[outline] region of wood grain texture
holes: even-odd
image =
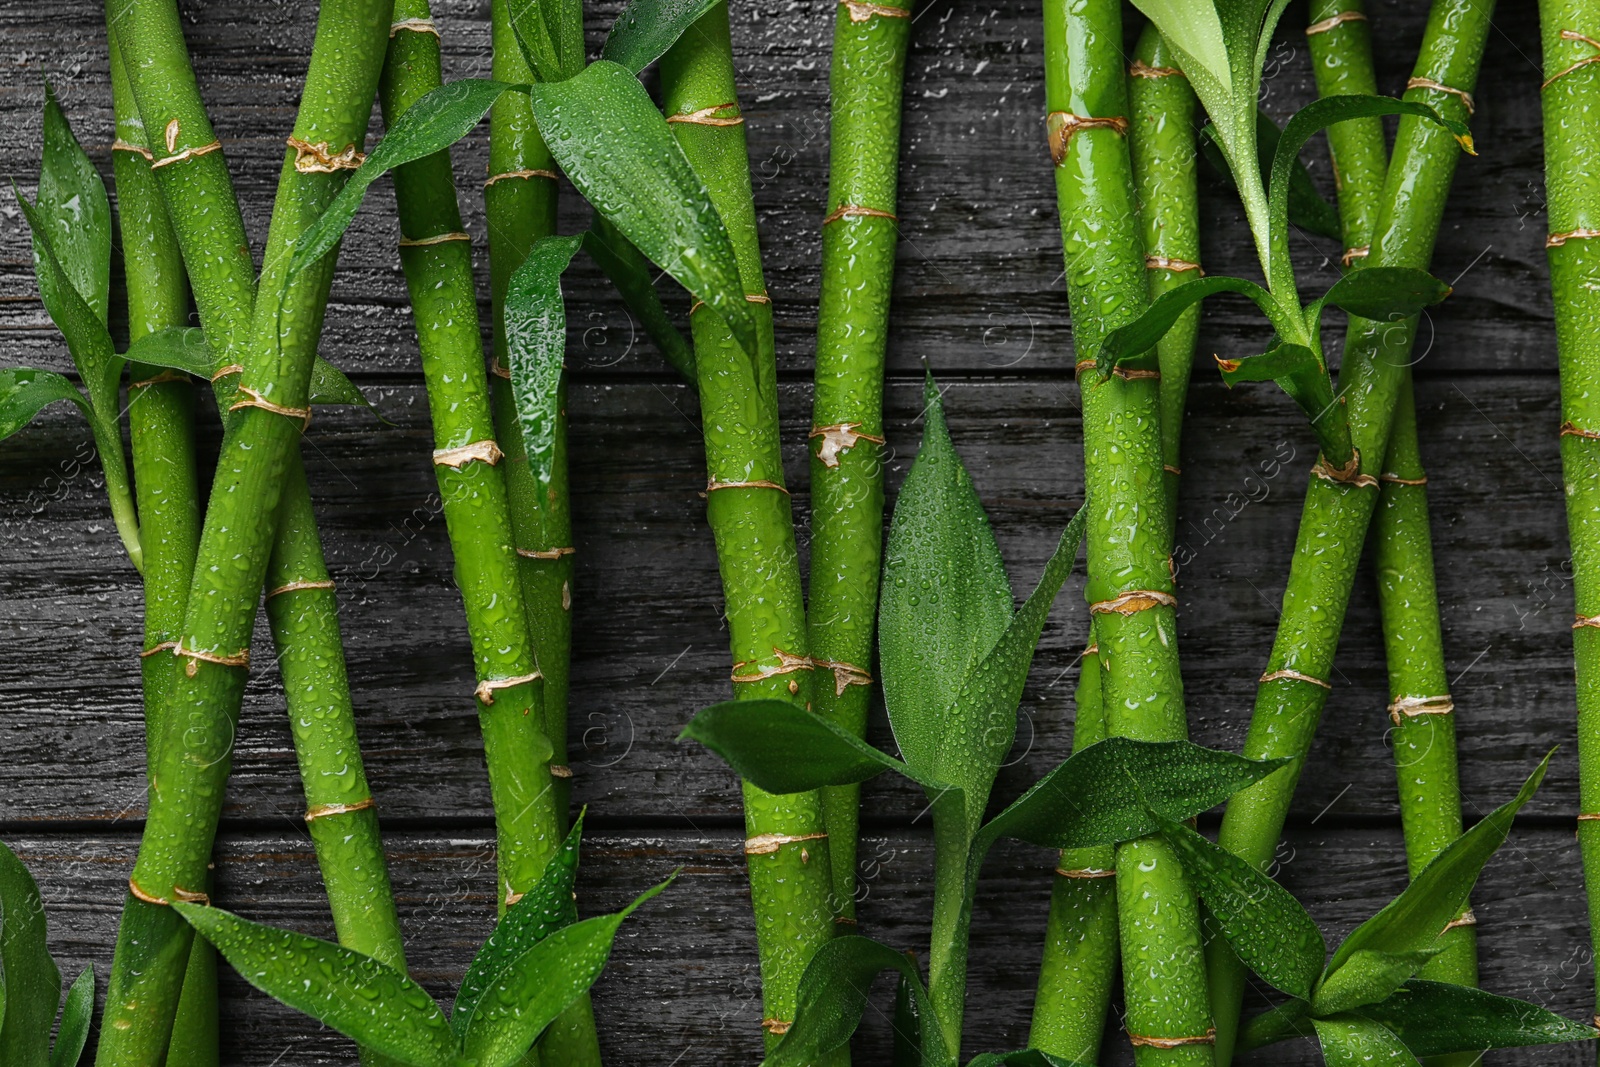
[[[586,262],[572,272],[569,350],[577,568],[571,761],[595,831],[584,857],[584,910],[609,909],[677,865],[683,880],[627,928],[597,998],[613,1062],[728,1065],[756,1060],[757,988],[734,778],[704,751],[674,739],[695,709],[727,696],[727,658],[693,393],[672,378]],[[1490,44],[1473,124],[1482,156],[1462,163],[1435,265],[1457,294],[1430,315],[1417,384],[1468,813],[1490,811],[1552,744],[1568,746],[1478,896],[1487,986],[1581,1017],[1592,978],[1570,821],[1575,809],[1567,551],[1560,493],[1553,327],[1546,284],[1534,18],[1507,5]],[[951,429],[993,519],[1017,590],[1029,589],[1081,495],[1081,431],[1050,172],[1044,146],[1037,0],[992,7],[931,0],[917,17],[906,104],[901,243],[888,390],[891,491],[902,481],[917,443],[921,359],[942,377]],[[469,649],[427,452],[431,446],[387,183],[378,183],[344,246],[323,352],[367,387],[392,427],[354,410],[319,411],[305,453],[339,596],[368,769],[385,824],[415,976],[446,998],[492,919],[491,815],[473,704]],[[140,591],[111,526],[86,430],[59,407],[0,449],[0,831],[38,872],[64,959],[105,966],[144,803],[138,667]],[[1202,368],[1188,408],[1180,532],[1180,636],[1194,739],[1236,749],[1273,632],[1313,443],[1294,407],[1268,385],[1227,390]],[[825,179],[829,2],[735,4],[734,32],[780,347],[788,473],[805,553],[805,425]],[[1353,602],[1325,720],[1294,810],[1282,877],[1338,936],[1403,884],[1381,644],[1369,573]],[[312,0],[241,6],[183,0],[191,49],[254,238],[262,237],[312,29]],[[220,901],[253,917],[328,935],[279,688],[264,656],[246,697],[219,856]],[[110,116],[100,4],[0,2],[0,22],[16,60],[0,78],[0,147],[30,194],[44,79],[52,81],[89,152],[109,175]],[[1048,891],[1048,856],[1016,846],[993,859],[975,928],[970,1052],[1023,1042]],[[909,949],[925,944],[930,858],[919,793],[883,778],[866,786],[866,931]],[[1063,592],[1040,646],[1014,754],[995,791],[1007,801],[1067,754],[1083,618],[1080,576]],[[354,1063],[348,1042],[316,1031],[229,976],[225,989],[230,1065]],[[21,218],[9,206],[0,233],[0,361],[68,369],[67,353],[39,304]],[[1232,194],[1203,179],[1206,270],[1251,275],[1258,271]],[[488,5],[480,0],[437,3],[450,76],[488,73]],[[1371,3],[1382,89],[1400,91],[1423,28],[1418,4]],[[1296,6],[1269,63],[1265,106],[1281,120],[1313,94]],[[1200,354],[1259,351],[1267,331],[1241,301],[1208,308]],[[468,228],[483,246],[484,127],[456,152]],[[1306,235],[1293,248],[1308,295],[1333,281],[1337,247]],[[1490,1056],[1490,1063],[1576,1064],[1592,1050]],[[884,1020],[870,1015],[859,1063],[883,1061]],[[1312,1048],[1285,1046],[1252,1063],[1314,1064]],[[592,49],[621,5],[604,0],[589,12]],[[1321,143],[1310,151],[1312,173],[1331,185]],[[892,745],[880,707],[872,739]],[[562,228],[585,222],[569,197]]]

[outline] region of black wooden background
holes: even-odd
[[[683,877],[625,928],[595,999],[610,1063],[728,1065],[759,1059],[759,998],[735,778],[712,756],[674,738],[693,710],[726,696],[727,654],[715,560],[698,495],[704,478],[695,404],[586,266],[571,287],[571,419],[577,562],[572,748],[576,800],[590,806],[581,890],[585,911],[611,910],[676,866]],[[1488,46],[1474,126],[1482,155],[1461,165],[1434,265],[1457,291],[1424,325],[1415,365],[1467,811],[1476,817],[1505,800],[1548,747],[1563,744],[1548,781],[1476,892],[1485,987],[1586,1018],[1592,971],[1576,846],[1569,575],[1557,445],[1557,378],[1545,263],[1536,16],[1524,0],[1503,7]],[[1050,169],[1044,145],[1039,3],[930,0],[917,16],[906,97],[901,244],[888,394],[892,484],[899,484],[916,446],[920,360],[942,377],[952,431],[993,519],[1017,589],[1029,589],[1081,493],[1081,431]],[[396,425],[337,408],[320,413],[304,448],[340,598],[351,678],[415,977],[445,999],[494,921],[492,821],[477,731],[468,645],[430,465],[427,419],[387,183],[379,183],[345,243],[323,347]],[[60,405],[0,451],[0,832],[38,875],[50,914],[52,946],[70,973],[92,961],[104,976],[144,807],[139,586],[111,526],[87,431]],[[1201,366],[1185,431],[1181,636],[1194,739],[1237,748],[1275,625],[1313,441],[1292,406],[1268,385],[1229,391]],[[778,332],[790,481],[804,541],[809,374],[826,178],[830,1],[755,0],[735,5],[734,35]],[[1337,938],[1405,884],[1374,594],[1363,573],[1340,652],[1336,682],[1281,853],[1280,876]],[[218,854],[218,902],[254,918],[331,937],[276,677],[258,669],[247,696]],[[184,1],[194,61],[257,243],[262,237],[311,39],[315,4]],[[110,98],[99,4],[1,0],[0,160],[31,193],[46,78],[109,177]],[[1024,1045],[1053,862],[1043,850],[1011,844],[990,861],[974,923],[968,1052]],[[862,931],[900,947],[926,944],[931,844],[919,794],[884,777],[865,789]],[[1084,615],[1075,582],[1047,627],[1023,705],[1017,749],[996,790],[1007,801],[1067,754]],[[256,994],[229,972],[223,981],[225,1062],[250,1065],[355,1063],[352,1044]],[[10,196],[0,196],[0,360],[67,369],[66,351],[37,300],[25,228]],[[1382,91],[1402,90],[1421,35],[1423,3],[1384,0],[1372,6]],[[488,74],[488,0],[446,0],[438,11],[450,77]],[[1207,177],[1205,263],[1213,272],[1254,273],[1255,262],[1236,202]],[[1266,107],[1281,119],[1313,93],[1297,4],[1270,60]],[[1200,357],[1258,351],[1265,330],[1235,302],[1208,310]],[[480,127],[455,154],[470,229],[482,250],[486,130]],[[1307,292],[1335,278],[1335,244],[1303,236],[1295,245]],[[1496,1063],[1578,1064],[1594,1052],[1574,1047],[1488,1057]],[[887,1020],[870,1011],[857,1062],[883,1061]],[[1253,1063],[1319,1063],[1302,1042],[1253,1057]],[[604,0],[590,14],[594,48],[620,5]],[[1125,1041],[1111,1035],[1105,1061],[1130,1063]],[[584,224],[569,200],[564,228]],[[875,740],[892,744],[879,712]]]

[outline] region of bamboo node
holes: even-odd
[[[862,218],[869,217],[884,218],[898,222],[898,216],[891,212],[865,206],[849,204],[842,204],[822,220],[824,226],[844,218]]]
[[[173,655],[190,660],[185,669],[185,673],[192,678],[196,675],[198,662],[206,662],[220,666],[241,668],[248,670],[250,663],[250,657],[248,648],[232,655],[185,648],[181,639],[173,644]]]
[[[314,806],[308,809],[304,816],[304,821],[309,824],[318,819],[372,809],[376,807],[375,800],[369,796],[363,800],[350,804],[334,803]]]
[[[1092,655],[1098,655],[1099,651],[1098,643],[1093,643],[1085,647],[1080,658],[1085,658]]]
[[[491,358],[490,371],[491,375],[507,380],[511,379],[511,373],[509,369],[500,363],[497,357]]]
[[[356,170],[364,163],[366,157],[353,142],[337,152],[333,151],[330,142],[308,142],[292,136],[286,139],[286,144],[296,150],[295,169],[301,173],[334,173],[341,170]]]
[[[570,779],[574,776],[571,767],[561,764],[550,764],[549,771],[552,777],[564,779]]]
[[[140,887],[133,877],[129,877],[128,882],[129,892],[136,898],[148,904],[163,906],[169,906],[171,902],[165,898],[153,895]]]
[[[741,125],[745,122],[736,101],[699,109],[690,113],[669,115],[666,120],[669,124],[674,123],[694,124],[717,127],[728,127]],[[722,114],[731,110],[732,114]]]
[[[431,246],[451,242],[471,242],[470,234],[460,231],[455,231],[422,238],[409,238],[402,236],[397,245],[402,248]]]
[[[251,407],[259,408],[270,413],[301,420],[303,433],[309,425],[312,413],[309,407],[302,408],[283,406],[268,400],[251,387],[241,384],[238,388],[238,392],[244,395],[243,399],[236,400],[228,410],[233,411]]]
[[[1600,615],[1589,616],[1575,615],[1575,621],[1572,626],[1574,630],[1587,627],[1594,628],[1600,628]]]
[[[1161,376],[1159,370],[1153,369],[1132,368],[1119,365],[1112,370],[1113,375],[1126,381],[1143,380],[1160,380]]]
[[[1429,483],[1427,476],[1423,475],[1417,478],[1406,478],[1396,474],[1387,472],[1379,475],[1379,480],[1384,483],[1415,487],[1425,486]]]
[[[161,372],[150,378],[130,382],[130,389],[147,387],[168,382],[186,382],[190,380],[185,373],[164,368]]]
[[[793,835],[773,833],[757,835],[747,839],[744,844],[744,850],[747,855],[775,854],[784,845],[828,838],[826,832],[814,832],[809,834]]]
[[[544,676],[537,670],[531,673],[514,677],[494,679],[487,679],[479,683],[474,692],[480,702],[487,706],[494,705],[494,691],[519,686],[541,680]]]
[[[1314,685],[1331,691],[1332,687],[1331,682],[1291,669],[1283,669],[1262,674],[1258,681],[1258,685],[1274,681],[1284,680],[1297,681]]]
[[[792,1025],[792,1021],[783,1020],[776,1018],[763,1018],[761,1025],[763,1030],[769,1034],[780,1035],[787,1033]]]
[[[296,580],[288,582],[271,589],[265,594],[264,599],[270,599],[276,596],[292,592],[306,590],[334,590],[335,582],[330,579],[317,579],[315,580]]]
[[[1307,36],[1311,36],[1330,31],[1347,22],[1364,22],[1368,21],[1366,14],[1359,11],[1344,11],[1308,26],[1305,32]]]
[[[408,18],[393,22],[390,27],[389,36],[392,40],[398,32],[407,31],[434,35],[437,39],[442,36],[431,18]]]
[[[1133,77],[1150,78],[1158,78],[1174,76],[1185,77],[1183,71],[1177,68],[1146,65],[1142,60],[1135,59],[1129,69],[1129,75]]]
[[[813,670],[816,665],[808,656],[790,653],[774,646],[773,653],[780,662],[775,666],[759,667],[755,673],[741,674],[740,669],[755,665],[757,661],[740,661],[733,664],[731,680],[736,683],[754,682],[781,675]]]
[[[1341,265],[1346,268],[1350,268],[1356,259],[1364,259],[1370,256],[1370,245],[1354,246],[1345,250],[1340,259]]]
[[[1109,129],[1121,136],[1126,136],[1129,128],[1128,119],[1119,116],[1105,117],[1080,116],[1064,111],[1058,111],[1047,114],[1047,141],[1053,162],[1059,166],[1064,162],[1071,139],[1077,132],[1099,128]]]
[[[1428,78],[1415,76],[1409,79],[1406,86],[1407,90],[1420,88],[1433,90],[1457,96],[1463,103],[1469,117],[1475,113],[1475,103],[1471,94],[1464,90],[1449,86]]]
[[[187,149],[159,159],[154,159],[151,164],[151,170],[156,169],[220,150],[222,146],[220,140],[215,140],[209,144]],[[176,128],[176,119],[168,130],[169,151],[171,151],[173,138],[172,134]]]
[[[1130,1044],[1136,1047],[1146,1047],[1168,1049],[1194,1045],[1214,1045],[1216,1041],[1216,1032],[1213,1026],[1203,1034],[1199,1035],[1170,1037],[1150,1036],[1128,1033]]]
[[[153,646],[140,652],[138,656],[142,659],[168,651],[177,648],[180,643],[176,641],[166,641]]]
[[[841,915],[835,916],[833,920],[835,924],[842,925],[855,926],[859,926],[858,919]]]
[[[1592,440],[1600,440],[1600,432],[1579,428],[1569,421],[1561,424],[1559,436],[1572,436]]]
[[[807,438],[822,438],[817,457],[824,466],[830,468],[839,467],[839,454],[850,449],[860,440],[865,440],[881,446],[887,442],[884,437],[860,432],[861,423],[844,422],[839,424],[813,427]]]
[[[836,697],[841,696],[850,685],[870,686],[873,680],[869,672],[862,668],[843,661],[812,659],[813,666],[833,671],[836,691]]]
[[[1351,458],[1345,465],[1336,468],[1329,463],[1325,456],[1320,455],[1311,472],[1316,477],[1338,484],[1360,488],[1377,487],[1378,481],[1372,476],[1359,473],[1360,455],[1359,450],[1353,449]]]
[[[514,905],[523,899],[524,893],[512,891],[508,885],[505,898],[505,904],[508,908]]]
[[[433,450],[432,461],[435,466],[444,466],[459,470],[471,462],[480,461],[492,466],[497,464],[505,455],[493,439],[474,442],[454,448]]]
[[[1116,876],[1115,870],[1090,867],[1071,869],[1056,867],[1054,873],[1058,876],[1070,879],[1085,880],[1112,878]]]
[[[211,376],[210,381],[214,384],[222,378],[232,374],[242,374],[244,369],[241,364],[229,364],[220,368]]]
[[[524,558],[546,560],[558,560],[564,556],[575,555],[576,551],[575,547],[565,546],[549,549],[528,549],[520,548],[516,549],[516,554]]]
[[[1177,476],[1181,476],[1182,472],[1181,468],[1170,464],[1164,464],[1162,469],[1166,472]]]
[[[712,480],[707,483],[705,494],[720,490],[731,489],[745,489],[756,488],[775,489],[787,495],[791,495],[783,485],[772,481],[764,480],[736,481],[724,482]]]
[[[1205,273],[1199,263],[1178,258],[1161,255],[1146,255],[1144,262],[1147,269],[1155,269],[1166,270],[1178,273],[1190,271],[1197,271],[1197,277],[1204,277]]]
[[[1567,241],[1600,237],[1600,229],[1579,228],[1569,231],[1550,234],[1547,238],[1545,244],[1547,249],[1564,245]],[[1594,58],[1600,62],[1600,55]]]
[[[1396,698],[1387,708],[1391,720],[1397,726],[1401,725],[1403,718],[1412,718],[1429,715],[1448,715],[1454,711],[1453,701],[1449,695],[1436,696],[1408,697]]]
[[[771,305],[771,297],[765,293],[757,294],[744,294],[745,302],[767,305]],[[695,312],[709,305],[702,300],[697,299],[691,305],[689,313],[691,319]]]
[[[857,23],[869,21],[874,16],[889,18],[910,18],[910,12],[905,9],[889,5],[867,2],[863,0],[841,0],[841,6],[847,9],[851,22]]]
[[[1172,594],[1156,590],[1130,590],[1111,599],[1090,604],[1089,609],[1092,614],[1103,614],[1114,613],[1125,616],[1130,616],[1138,612],[1158,607],[1176,607],[1177,599]]]
[[[505,180],[540,178],[555,181],[559,180],[559,175],[553,170],[538,168],[531,168],[497,173],[488,178],[484,183],[484,188],[488,188],[500,181]]]
[[[1600,61],[1600,42],[1575,31],[1563,29],[1560,33],[1559,38],[1566,41],[1582,42],[1589,45],[1597,50],[1597,54],[1582,58],[1545,80],[1541,85],[1541,91],[1547,88],[1558,79],[1583,67]]]
[[[1440,933],[1442,934],[1456,928],[1477,925],[1477,921],[1474,911],[1469,907],[1459,916],[1447,924]]]
[[[1600,813],[1581,813],[1576,816],[1577,821],[1600,821]]]
[[[121,151],[134,153],[142,156],[148,161],[153,161],[154,157],[150,150],[142,146],[124,140],[119,137],[112,142],[111,151]]]

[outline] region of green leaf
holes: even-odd
[[[718,0],[631,0],[613,23],[602,50],[602,58],[622,65],[637,75],[666,52],[688,28],[715,5]]]
[[[1546,772],[1554,749],[1532,773],[1513,800],[1493,811],[1435,857],[1397,898],[1350,934],[1335,952],[1328,968],[1329,979],[1358,951],[1369,950],[1395,955],[1428,950],[1448,925],[1460,915],[1484,865],[1505,840],[1517,811],[1534,795]]]
[[[304,231],[295,244],[290,270],[291,278],[334,248],[354,217],[370,184],[389,169],[448,148],[472,129],[503,93],[517,87],[509,83],[483,79],[464,79],[445,84],[424,95],[395,122],[318,220]]]
[[[381,421],[386,422],[367,396],[339,369],[320,356],[314,358],[309,390],[309,402],[314,405],[346,405],[363,406],[373,411]]]
[[[1249,297],[1271,317],[1279,313],[1276,303],[1268,291],[1248,279],[1217,276],[1192,280],[1167,291],[1157,298],[1140,317],[1110,332],[1095,355],[1097,370],[1108,376],[1116,366],[1150,352],[1189,307],[1210,296],[1221,293],[1236,293]]]
[[[553,474],[566,344],[566,312],[560,280],[583,240],[581,235],[549,236],[537,240],[507,284],[503,314],[512,390],[531,468],[541,485],[548,485]]]
[[[1232,78],[1222,24],[1212,0],[1134,0],[1134,6],[1154,23],[1172,47],[1177,48],[1186,59],[1184,69],[1192,75],[1196,66],[1221,86],[1228,86]]]
[[[1157,832],[1161,828],[1151,811],[1180,822],[1205,811],[1289,763],[1287,759],[1254,761],[1226,751],[1206,749],[1186,741],[1152,742],[1110,737],[1072,755],[982,828],[981,838],[989,842],[1005,836],[1052,848],[1079,848],[1131,840]]]
[[[1211,918],[1241,961],[1271,986],[1299,999],[1308,999],[1326,960],[1326,944],[1315,922],[1291,894],[1258,868],[1215,844],[1184,824],[1153,813],[1204,903]]]
[[[1312,999],[1312,1011],[1318,1016],[1330,1016],[1383,1000],[1396,990],[1441,951],[1441,946],[1421,950],[1393,953],[1365,949],[1354,952],[1321,983]]]
[[[563,82],[527,87],[538,126],[561,169],[596,210],[610,220],[629,241],[723,319],[747,354],[757,352],[757,321],[745,296],[730,237],[706,190],[642,85],[625,67],[601,59]]]
[[[415,1067],[448,1067],[456,1062],[454,1036],[441,1010],[423,989],[406,976],[368,956],[316,938],[252,922],[219,908],[176,901],[172,906],[223,955],[247,982],[278,1000],[344,1034],[370,1050]]]
[[[1421,1067],[1396,1035],[1377,1023],[1352,1015],[1344,1015],[1332,1018],[1311,1020],[1319,1037],[1326,1067]]]
[[[61,1013],[56,1042],[51,1054],[50,1067],[76,1067],[80,1060],[87,1041],[95,1000],[95,976],[93,966],[88,965],[70,987]]]
[[[565,75],[556,40],[543,8],[550,0],[506,0],[508,18],[516,40],[528,65],[538,80],[545,82],[560,81]]]
[[[73,401],[91,421],[94,416],[87,402],[77,388],[69,379],[52,371],[30,368],[7,368],[0,371],[0,441],[23,429],[46,406],[64,400]]]
[[[917,776],[932,778],[945,726],[945,713],[967,678],[1005,633],[1013,615],[1013,597],[996,541],[972,482],[950,439],[937,386],[930,375],[926,378],[923,441],[896,502],[884,557],[879,623],[881,670],[885,703],[901,755]]]
[[[821,716],[786,701],[776,700],[725,701],[698,712],[679,737],[699,741],[718,755],[743,778],[771,794],[791,794],[828,786],[853,784],[867,780],[888,769],[910,776],[910,768]]]
[[[1337,240],[1343,235],[1337,208],[1323,197],[1303,162],[1297,157],[1293,164],[1288,194],[1288,220],[1291,226]],[[1256,119],[1258,157],[1264,184],[1269,181],[1274,156],[1282,135],[1275,121],[1264,112],[1258,112]],[[1202,128],[1199,141],[1202,154],[1229,188],[1238,189],[1227,158],[1217,141],[1215,128],[1209,124]]]
[[[37,208],[50,242],[70,283],[103,323],[108,317],[112,231],[111,209],[102,179],[75,137],[59,105],[52,86],[47,82],[42,128],[43,142],[40,178],[36,196]]]
[[[169,327],[140,337],[131,343],[125,355],[126,360],[184,372],[209,380],[217,368],[215,357],[207,344],[202,330],[195,327]]]
[[[629,914],[670,885],[672,877],[646,891],[620,912],[588,919],[552,932],[500,970],[466,1022],[462,1050],[465,1057],[483,1067],[506,1067],[517,1062],[550,1023],[597,980],[607,962],[617,930]]]
[[[982,1054],[969,1061],[967,1067],[1080,1067],[1080,1062],[1066,1059],[1034,1049],[1027,1049],[1003,1053],[990,1053]]]
[[[1275,338],[1270,347],[1262,353],[1237,359],[1215,358],[1225,384],[1231,387],[1242,382],[1278,381],[1302,375],[1321,374],[1322,368],[1315,354],[1310,348]]]
[[[464,1035],[468,1021],[486,993],[505,970],[533,946],[554,932],[577,921],[573,892],[577,872],[583,817],[581,812],[558,852],[546,865],[535,885],[508,909],[475,957],[461,983],[452,1008],[450,1024],[458,1038]]]
[[[631,313],[636,316],[666,361],[692,386],[697,384],[694,353],[692,348],[667,315],[655,286],[651,264],[606,218],[597,212],[592,215],[590,230],[584,234],[584,249],[611,281]]]
[[[1083,541],[1088,512],[1081,506],[1065,529],[1033,592],[991,649],[963,683],[946,719],[934,759],[933,779],[962,789],[969,836],[981,823],[993,781],[1015,738],[1017,710],[1043,626],[1055,599],[1074,564]]]
[[[4,975],[4,1014],[0,1021],[0,1062],[9,1067],[46,1067],[50,1061],[50,1034],[60,1000],[60,974],[46,947],[47,929],[46,918],[36,883],[24,865],[7,847],[0,843],[0,969]]]
[[[1451,293],[1452,288],[1425,271],[1413,268],[1373,266],[1355,270],[1343,275],[1320,299],[1319,304],[1336,306],[1351,314],[1380,322],[1416,315],[1425,308],[1439,303]]]
[[[1417,1058],[1446,1054],[1588,1040],[1600,1035],[1594,1027],[1566,1019],[1532,1003],[1495,995],[1475,988],[1414,979],[1385,1000],[1358,1009],[1357,1014],[1391,1029]]]
[[[1310,1004],[1303,1000],[1291,1000],[1249,1020],[1242,1028],[1236,1046],[1238,1052],[1248,1051],[1295,1037],[1310,1037],[1316,1034],[1309,1020]]]
[[[1289,202],[1292,192],[1294,166],[1306,142],[1318,132],[1334,124],[1352,119],[1396,115],[1411,115],[1438,123],[1450,131],[1468,152],[1472,151],[1471,137],[1466,125],[1444,118],[1430,106],[1386,97],[1365,95],[1335,95],[1316,100],[1292,116],[1273,149],[1269,190],[1269,202],[1273,225],[1283,225],[1289,217]]]
[[[800,981],[795,1019],[788,1032],[763,1062],[761,1067],[809,1067],[831,1051],[846,1044],[859,1026],[874,979],[885,970],[895,970],[909,983],[920,1019],[932,1022],[937,1019],[924,989],[915,962],[904,953],[859,935],[844,935],[824,944],[815,952]],[[939,1025],[921,1025],[920,1063],[925,1067],[943,1067],[949,1060]]]
[[[893,1037],[891,1067],[920,1067],[923,1018],[921,1011],[921,1001],[927,996],[921,992],[920,983],[916,977],[902,973],[897,980],[894,1013],[891,1021]]]

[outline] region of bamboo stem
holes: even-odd
[[[826,664],[813,689],[813,710],[861,737],[866,731],[883,537],[883,381],[898,230],[896,197],[904,70],[911,32],[911,6],[876,5],[862,18],[844,3],[836,9],[831,73],[830,178],[823,237],[811,457],[812,529],[807,638],[814,658]],[[821,795],[832,860],[834,908],[841,924],[854,925],[860,786],[823,788]]]
[[[743,124],[682,122],[670,125],[728,229],[759,329],[760,350],[752,360],[713,311],[702,306],[691,314],[709,483],[783,483],[771,310],[765,292]],[[813,687],[790,500],[781,488],[751,487],[708,488],[706,513],[717,545],[734,666],[736,698],[778,698],[808,704]],[[765,1033],[769,1049],[793,1021],[799,980],[813,953],[835,933],[829,898],[833,874],[819,795],[814,792],[775,797],[747,784],[743,787],[747,836],[777,845],[747,848],[761,967]],[[663,57],[660,67],[664,110],[672,117],[714,111],[724,119],[738,113],[726,3],[716,5]],[[828,1064],[848,1062],[847,1051],[828,1057]]]

